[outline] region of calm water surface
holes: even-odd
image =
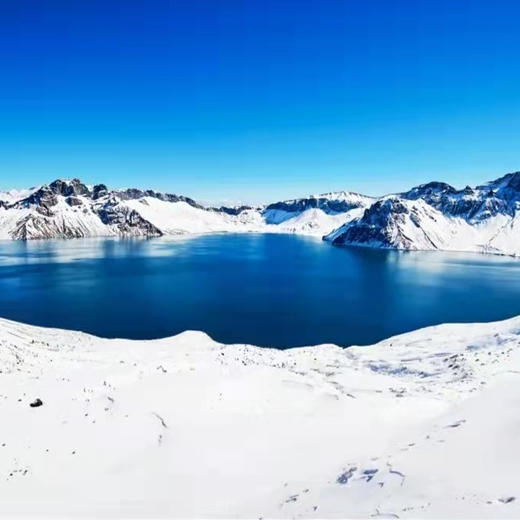
[[[81,330],[105,337],[150,338],[165,337],[189,329],[203,330],[219,341],[230,343],[243,342],[265,346],[284,347],[332,342],[340,345],[369,344],[391,335],[442,322],[465,322],[498,320],[520,314],[520,261],[502,257],[436,253],[408,253],[334,247],[317,239],[288,235],[232,234],[203,236],[176,240],[90,240],[18,242],[0,242],[0,316],[32,324]]]

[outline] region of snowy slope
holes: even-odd
[[[0,204],[0,239],[5,240],[13,238],[13,233],[16,228],[19,221],[24,221],[28,216],[32,212],[27,208],[23,209],[7,208],[3,208]]]
[[[517,466],[520,455],[518,408],[520,404],[520,318],[497,323],[436,326],[389,339],[371,347],[341,348],[329,345],[280,351],[241,345],[222,346],[199,332],[187,332],[169,339],[150,341],[106,340],[80,333],[37,328],[0,319],[0,468],[0,515],[87,517],[347,518],[520,518],[520,491]],[[28,406],[38,397],[44,402],[39,408]]]
[[[224,212],[211,211],[194,207],[182,201],[171,203],[148,197],[140,199],[130,200],[123,203],[136,211],[145,219],[161,230],[165,234],[178,234],[235,231],[251,231],[264,228],[264,223],[259,213],[253,210],[245,211],[237,215],[230,215]]]
[[[358,218],[363,214],[364,208],[355,208],[350,210],[345,213],[327,213],[321,209],[317,208],[310,208],[300,212],[286,212],[282,210],[269,210],[264,213],[267,222],[276,225],[279,230],[283,232],[321,236],[334,229],[356,218]]]

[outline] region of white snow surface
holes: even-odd
[[[38,328],[0,319],[0,517],[123,518],[163,517],[208,518],[520,518],[520,481],[517,474],[520,457],[520,317],[496,323],[440,325],[394,337],[369,347],[342,348],[326,345],[282,351],[243,345],[222,345],[200,332],[187,332],[170,338],[151,341],[107,340],[76,332]],[[44,402],[39,408],[29,406],[37,397]]]

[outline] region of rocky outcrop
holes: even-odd
[[[363,216],[352,225],[346,227],[345,231],[330,239],[335,244],[347,244],[351,243],[362,244],[371,244],[380,247],[391,247],[397,242],[404,247],[411,245],[410,239],[400,230],[400,225],[405,224],[405,217],[410,213],[407,207],[397,198],[393,198],[382,201],[378,201],[364,212]]]
[[[160,237],[163,233],[158,228],[143,218],[137,211],[117,204],[108,204],[96,211],[103,224],[117,229],[117,233],[121,236],[131,236],[136,237],[140,236],[149,237]]]
[[[106,185],[102,184],[98,184],[93,187],[92,198],[93,200],[97,200],[101,198],[106,197],[108,194],[108,189]]]
[[[85,196],[90,197],[91,195],[90,189],[85,185],[78,179],[73,179],[69,181],[58,179],[53,182],[49,185],[49,189],[56,195],[61,195],[65,197],[74,196]]]
[[[238,216],[241,213],[245,211],[253,210],[254,208],[250,206],[244,205],[240,205],[242,206],[231,207],[223,206],[216,208],[210,208],[214,211],[224,213],[228,215]]]

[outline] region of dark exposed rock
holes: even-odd
[[[43,404],[42,400],[39,398],[36,399],[30,403],[30,407],[32,407],[33,408],[42,406]]]
[[[46,205],[40,205],[42,206],[38,206],[35,211],[39,214],[48,217],[52,217],[54,214],[52,210],[51,209],[52,205],[51,207],[47,207]]]
[[[79,179],[74,179],[70,181],[66,181],[59,179],[52,182],[49,186],[50,190],[57,195],[61,195],[65,197],[76,195],[77,196],[86,196],[90,197],[91,193],[87,186],[82,183]]]
[[[80,199],[76,197],[70,196],[65,199],[68,205],[72,207],[76,206],[80,206],[83,204],[81,200],[82,199]]]
[[[57,204],[58,200],[54,191],[48,186],[43,186],[33,193],[26,198],[20,201],[13,205],[13,207],[22,207],[39,206],[49,208]]]
[[[403,221],[403,216],[409,212],[405,205],[397,198],[391,198],[378,201],[364,211],[363,216],[352,225],[347,227],[343,233],[333,239],[333,244],[359,243],[363,244],[368,243],[376,243],[391,246],[392,242],[392,231],[396,224]]]
[[[218,208],[210,208],[214,211],[225,213],[229,215],[238,215],[244,211],[254,209],[250,206],[244,205],[236,207],[228,207],[222,206]]]
[[[339,475],[336,480],[337,483],[343,485],[347,484],[354,474],[357,469],[356,467],[351,467],[346,471]]]
[[[117,227],[121,235],[154,237],[162,236],[163,233],[156,227],[145,219],[135,210],[122,206],[113,201],[111,201],[98,210],[98,214],[102,222],[106,225],[113,225]]]
[[[102,184],[98,184],[93,187],[93,189],[92,196],[93,200],[97,200],[107,195],[108,195],[108,190],[106,185]]]

